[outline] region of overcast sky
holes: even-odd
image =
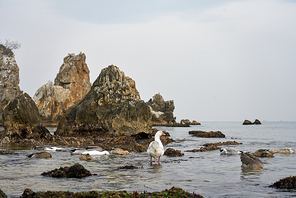
[[[134,79],[142,100],[147,101],[159,92],[166,100],[174,100],[175,106],[174,113],[178,121],[184,118],[199,121],[242,121],[248,119],[253,121],[257,118],[262,121],[296,121],[296,1],[288,0],[151,0],[86,0],[82,1],[68,0],[0,0],[0,38],[3,44],[8,39],[21,43],[21,48],[15,51],[16,60],[20,70],[20,88],[33,97],[37,89],[49,81],[54,81],[65,56],[69,53],[85,53],[87,64],[90,70],[91,84],[97,78],[101,70],[111,64],[118,66],[126,75]]]

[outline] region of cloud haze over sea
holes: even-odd
[[[111,64],[117,65],[128,76],[134,79],[142,99],[148,101],[154,94],[159,93],[167,100],[174,100],[177,119],[187,118],[199,121],[241,121],[248,119],[296,121],[296,55],[296,1],[278,0],[203,1],[199,0],[171,1],[165,0],[153,1],[133,0],[87,1],[14,0],[10,1],[0,0],[0,23],[1,27],[0,38],[3,43],[5,39],[16,40],[23,45],[15,51],[17,63],[20,69],[20,88],[32,96],[39,87],[56,77],[65,56],[69,53],[77,54],[81,51],[86,54],[86,61],[90,70],[91,82],[95,80],[103,68]]]

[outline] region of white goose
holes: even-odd
[[[162,135],[166,135],[161,131],[158,131],[155,135],[155,141],[152,141],[149,145],[148,149],[147,150],[148,155],[149,153],[150,158],[150,162],[152,165],[152,158],[153,156],[156,160],[158,157],[158,165],[160,161],[160,158],[164,153],[163,145],[160,139],[161,134]]]

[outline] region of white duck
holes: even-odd
[[[149,153],[150,158],[150,162],[152,165],[152,158],[153,156],[156,160],[158,157],[158,165],[160,161],[160,158],[164,153],[163,145],[160,139],[161,134],[162,135],[166,135],[161,131],[158,131],[155,135],[155,141],[152,141],[149,145],[148,149],[147,150],[148,155]]]
[[[235,155],[240,154],[236,151],[231,149],[221,148],[220,151],[220,155]]]

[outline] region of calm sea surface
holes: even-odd
[[[95,156],[92,162],[80,161],[77,155],[71,155],[69,151],[72,148],[65,148],[66,152],[51,152],[53,157],[49,159],[30,159],[25,156],[36,151],[31,148],[16,148],[17,155],[0,155],[0,188],[11,197],[20,196],[27,187],[35,191],[70,191],[74,192],[95,190],[96,191],[112,191],[125,190],[129,192],[136,191],[141,192],[146,191],[150,192],[168,189],[173,186],[182,188],[187,191],[198,193],[206,197],[289,197],[296,196],[296,191],[279,190],[266,187],[284,177],[296,175],[296,154],[275,154],[275,158],[261,158],[265,166],[263,170],[246,171],[242,170],[239,156],[220,156],[219,151],[197,152],[184,152],[187,150],[200,148],[202,144],[209,142],[237,141],[244,144],[236,146],[224,146],[231,149],[253,152],[261,148],[268,149],[296,148],[296,122],[264,122],[260,125],[243,126],[241,122],[202,122],[202,125],[182,128],[156,127],[161,130],[168,131],[176,142],[166,145],[165,149],[170,147],[179,150],[184,153],[184,157],[174,157],[162,156],[160,165],[154,163],[151,167],[147,153],[132,153],[126,156],[110,155],[106,156]],[[65,179],[49,178],[41,176],[42,172],[49,171],[62,166],[70,166],[78,162],[93,173],[98,175],[80,179]],[[226,135],[226,139],[206,138],[193,137],[187,133],[191,130],[220,131]],[[134,165],[142,168],[131,170],[118,170],[117,166]],[[0,149],[12,149],[2,147]]]

